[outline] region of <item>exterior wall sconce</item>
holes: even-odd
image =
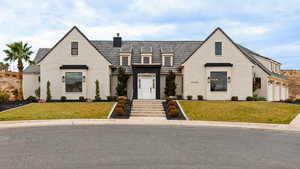
[[[66,82],[65,81],[65,76],[62,76],[62,83]]]
[[[208,77],[208,83],[210,83],[210,77]]]
[[[228,83],[232,82],[231,81],[231,77],[229,75],[228,77],[227,80],[228,78]]]
[[[83,76],[83,82],[87,81],[86,80],[86,76]]]

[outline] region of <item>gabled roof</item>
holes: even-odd
[[[97,50],[95,51],[98,51],[109,63],[109,60],[96,48],[84,34],[75,26],[69,30],[63,37],[64,38],[61,38],[48,52],[36,63],[38,63],[44,59],[46,57],[47,57],[48,54],[51,53],[52,50],[56,48],[55,47],[69,35],[73,30],[77,30],[92,47],[95,47],[93,48]]]

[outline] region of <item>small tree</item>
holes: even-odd
[[[40,87],[35,90],[35,94],[39,99],[40,97]]]
[[[96,91],[95,100],[101,100],[100,93],[99,82],[97,79],[95,82],[96,88],[96,90],[95,93]]]
[[[165,91],[165,95],[169,97],[170,96],[175,96],[176,94],[176,85],[175,80],[176,76],[174,72],[170,71],[169,71],[168,75],[166,77],[166,84]]]
[[[120,96],[127,96],[127,82],[129,78],[129,74],[128,76],[125,72],[126,69],[125,68],[121,66],[120,68],[119,66],[118,75],[118,83],[116,88],[117,92],[117,95]]]
[[[52,96],[51,97],[50,85],[50,81],[47,81],[47,96],[46,100],[47,102],[51,100]]]

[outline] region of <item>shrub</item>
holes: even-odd
[[[238,96],[232,96],[231,99],[231,101],[238,101]]]
[[[173,109],[177,109],[175,105],[171,105],[169,106],[168,107],[168,112],[169,112]]]
[[[97,79],[95,82],[96,87],[95,94],[96,92],[95,99],[97,101],[101,100],[100,93],[99,82]]]
[[[172,100],[170,100],[167,104],[168,107],[174,105],[176,105],[176,101]]]
[[[61,96],[60,100],[63,102],[65,102],[67,100],[66,96]]]
[[[117,103],[116,107],[120,107],[124,108],[125,107],[125,103],[120,102],[118,103]]]
[[[107,100],[112,101],[116,101],[117,100],[117,96],[107,96]]]
[[[29,96],[26,100],[30,102],[37,102],[38,101],[36,97],[33,96]]]
[[[203,96],[201,95],[199,95],[197,96],[198,100],[203,100]]]
[[[36,97],[40,97],[40,87],[36,89],[35,92]]]
[[[50,87],[50,81],[47,81],[47,94],[46,101],[50,101],[52,99]]]
[[[193,97],[190,95],[188,96],[187,97],[188,100],[192,100]]]
[[[87,100],[83,97],[85,96],[80,96],[79,99],[80,102],[85,102]]]
[[[127,96],[127,82],[129,78],[129,76],[130,75],[126,74],[126,70],[125,68],[121,66],[120,68],[119,66],[118,73],[118,83],[116,89],[118,97],[119,96]]]
[[[167,96],[166,101],[167,105],[169,102],[173,100],[172,98],[168,97]]]
[[[9,95],[3,91],[0,91],[0,104],[7,103],[9,100]]]
[[[165,88],[165,92],[164,92],[166,96],[175,96],[176,94],[176,85],[175,81],[176,77],[175,73],[171,71],[169,71],[168,75],[166,77],[165,83],[166,81]]]
[[[179,115],[179,110],[175,108],[176,109],[172,109],[168,112],[170,112],[171,116],[176,117]]]
[[[117,115],[121,116],[124,115],[125,111],[124,113],[124,108],[122,107],[116,107],[115,111]]]
[[[245,99],[248,101],[254,101],[254,98],[251,96],[249,96]]]
[[[126,100],[122,100],[124,99],[120,100],[119,99],[118,103],[125,104],[126,102]]]
[[[289,103],[293,103],[295,101],[291,98],[288,98],[288,100],[287,98],[285,102]]]
[[[183,100],[183,96],[181,95],[176,95],[177,100]]]
[[[258,96],[257,101],[265,101],[268,100],[264,97],[259,97]]]

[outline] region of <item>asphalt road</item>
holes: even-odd
[[[51,127],[4,129],[0,129],[0,169],[94,169],[98,168],[103,169],[109,168],[118,169],[190,169],[291,169],[300,169],[300,133],[295,133],[257,130],[222,128],[209,128],[203,127],[199,128],[154,126],[111,126],[71,126]]]

